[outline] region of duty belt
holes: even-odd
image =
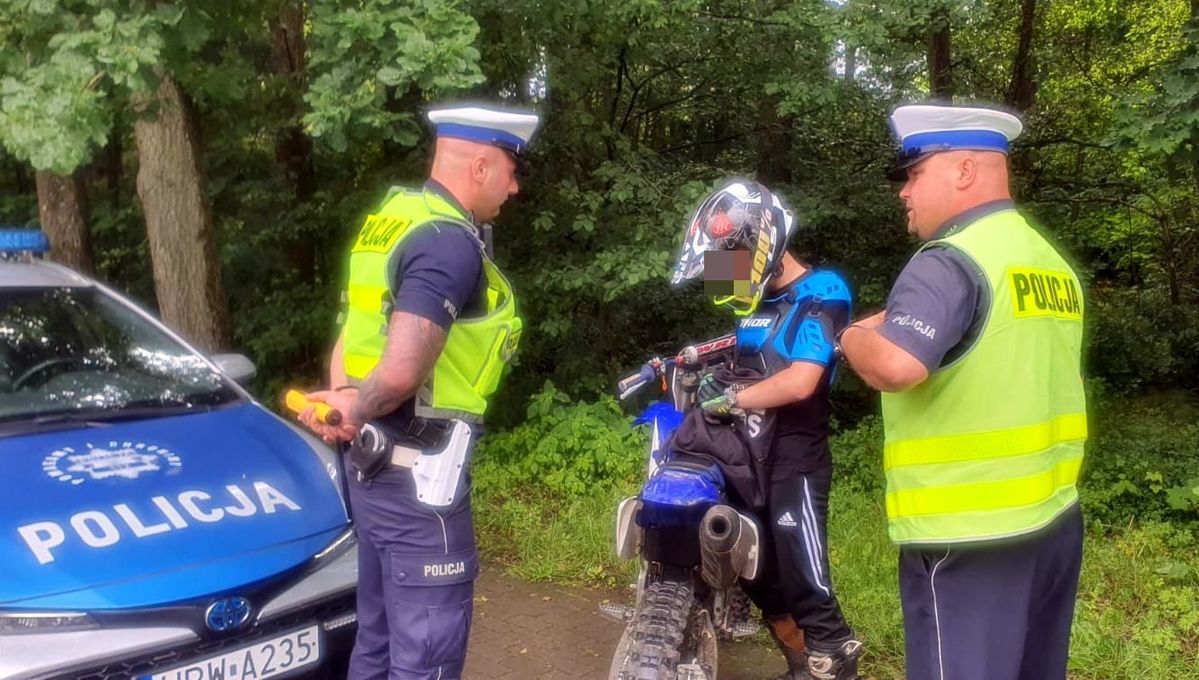
[[[415,463],[423,453],[422,449],[412,447],[397,445],[393,445],[390,460],[391,465],[404,468],[412,468]]]

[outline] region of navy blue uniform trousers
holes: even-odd
[[[468,480],[460,481],[458,500],[446,508],[433,508],[417,501],[411,469],[389,467],[368,482],[348,481],[351,508],[358,540],[357,636],[350,663],[349,680],[449,680],[461,678],[472,612],[474,583],[478,570]]]
[[[1078,505],[1065,512],[1046,528],[1030,536],[1003,542],[900,549],[899,577],[904,623],[908,680],[1065,680],[1069,640],[1082,556],[1083,525]]]

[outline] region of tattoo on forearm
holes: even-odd
[[[390,318],[386,343],[380,362],[367,377],[358,392],[351,416],[356,422],[363,423],[394,411],[417,391],[432,370],[446,342],[447,332],[434,322],[408,312],[394,312]]]

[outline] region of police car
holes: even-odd
[[[322,443],[259,405],[237,382],[253,376],[253,365],[242,355],[204,356],[130,301],[95,281],[38,257],[49,245],[40,231],[0,231],[0,500],[0,678],[143,678],[155,680],[255,680],[323,670],[344,659],[355,629],[356,549],[344,504],[337,460]]]

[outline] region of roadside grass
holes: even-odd
[[[1091,453],[1095,479],[1103,479],[1104,487],[1091,490],[1083,483],[1084,508],[1088,508],[1087,534],[1071,649],[1070,676],[1073,680],[1199,680],[1199,543],[1194,522],[1135,518],[1115,524],[1122,503],[1147,503],[1140,465],[1147,452],[1171,449],[1173,457],[1191,457],[1195,444],[1166,441],[1181,436],[1190,439],[1192,424],[1177,425],[1178,408],[1151,403],[1121,405],[1125,424],[1101,431]],[[483,556],[519,578],[589,587],[624,588],[636,579],[636,562],[618,560],[613,549],[615,508],[620,499],[636,492],[639,482],[635,475],[607,483],[586,493],[566,492],[523,480],[514,485],[511,476],[484,457],[476,467],[475,517]],[[903,679],[903,634],[897,582],[897,550],[888,539],[877,475],[858,468],[881,459],[877,421],[867,421],[862,427],[834,436],[833,445],[838,472],[830,502],[829,545],[833,579],[849,623],[867,644],[862,673],[877,680]],[[1158,479],[1157,468],[1150,464],[1149,481]],[[1112,494],[1113,485],[1134,490]]]

